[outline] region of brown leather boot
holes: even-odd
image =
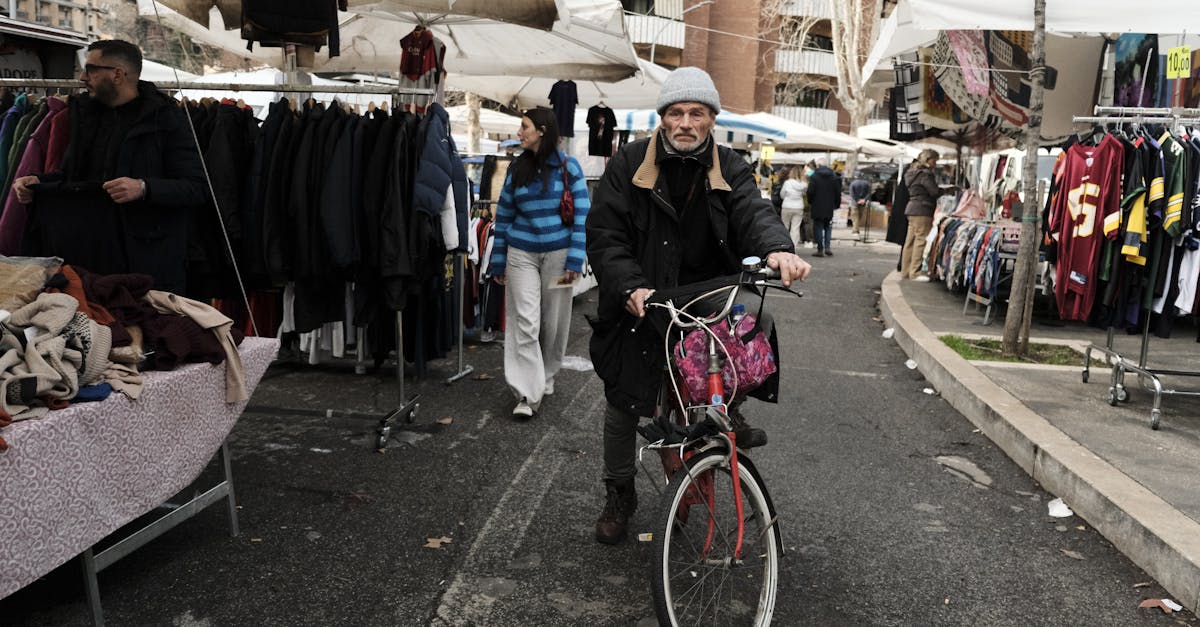
[[[596,523],[596,541],[607,544],[615,544],[624,539],[627,533],[628,521],[637,507],[637,498],[633,478],[621,480],[612,480],[606,481],[607,498],[605,507]]]

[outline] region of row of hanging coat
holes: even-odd
[[[1144,316],[1156,316],[1155,332],[1167,338],[1174,320],[1180,316],[1193,316],[1200,312],[1200,163],[1200,137],[1181,128],[1129,127],[1074,140],[1058,158],[1043,222],[1043,252],[1055,268],[1055,296],[1062,319],[1086,320],[1098,326],[1122,327],[1132,332],[1146,322]]]

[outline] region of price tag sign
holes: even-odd
[[[1189,46],[1181,46],[1170,48],[1167,53],[1167,66],[1166,77],[1169,79],[1185,79],[1190,77],[1191,73],[1191,50]]]
[[[775,147],[770,145],[765,145],[760,148],[760,156],[761,160],[766,161],[770,161],[773,157],[775,153]]]

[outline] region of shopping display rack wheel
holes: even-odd
[[[1122,385],[1117,385],[1116,388],[1116,397],[1118,402],[1124,402],[1128,401],[1129,397],[1129,393],[1127,389]]]
[[[1150,425],[1152,430],[1158,430],[1160,426],[1161,418],[1161,410],[1157,409],[1152,409],[1151,414],[1151,423]]]
[[[1110,387],[1106,395],[1105,399],[1107,403],[1111,406],[1117,406],[1118,402],[1118,397],[1117,392],[1115,387]]]
[[[1085,369],[1085,370],[1082,371],[1081,378],[1083,383],[1088,383],[1089,379],[1089,371]]]

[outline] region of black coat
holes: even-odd
[[[606,398],[615,406],[643,417],[652,414],[664,362],[662,336],[646,325],[641,325],[623,309],[628,293],[637,288],[668,288],[676,286],[684,247],[689,244],[681,239],[677,210],[671,206],[655,157],[657,139],[653,137],[622,146],[610,162],[596,190],[587,220],[587,249],[589,261],[600,285],[598,316],[592,323],[591,356],[598,376],[605,382]],[[793,251],[793,242],[768,200],[762,198],[749,167],[733,150],[713,144],[713,159],[704,184],[708,215],[718,245],[713,253],[720,261],[722,274],[735,274],[745,256],[764,256],[773,251]]]
[[[149,274],[155,278],[155,288],[180,293],[185,291],[189,225],[192,213],[208,205],[208,193],[201,159],[184,113],[171,98],[161,93],[151,82],[139,81],[140,111],[121,144],[114,170],[115,175],[145,180],[147,187],[147,198],[122,205],[120,215],[128,272]],[[71,142],[68,147],[60,176],[47,179],[63,178],[68,182],[81,182],[89,164],[82,163],[87,150],[80,145],[91,137],[107,107],[86,95],[75,97],[70,112]]]
[[[842,180],[833,170],[826,166],[821,166],[810,176],[806,193],[807,206],[811,216],[815,219],[831,220],[835,211],[841,204]]]

